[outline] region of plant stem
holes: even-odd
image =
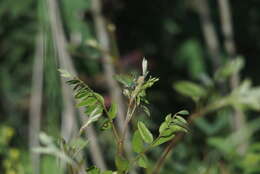
[[[138,95],[142,88],[143,83],[144,85],[145,76],[140,76],[137,81],[137,85],[133,92],[132,93],[129,102],[127,111],[126,118],[124,122],[123,131],[121,138],[120,147],[118,153],[122,155],[123,151],[124,144],[124,140],[126,135],[126,131],[128,130],[128,125],[131,120],[132,117],[135,111],[137,106],[136,99]]]

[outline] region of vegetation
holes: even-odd
[[[258,1],[226,0],[209,1],[205,0],[188,1],[134,0],[130,1],[116,0],[24,0],[22,4],[19,0],[9,1],[5,0],[0,2],[0,57],[0,174],[23,174],[102,173],[116,173],[179,174],[255,174],[260,172],[259,135],[260,121],[258,117],[260,108],[259,67],[259,24],[259,9],[260,5]],[[149,68],[145,60],[140,68],[143,56],[148,58]],[[58,68],[65,77],[61,77]]]

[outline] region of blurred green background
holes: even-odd
[[[108,50],[112,56],[113,67],[116,73],[139,73],[143,56],[148,59],[150,72],[153,76],[160,77],[160,81],[149,91],[148,96],[150,102],[151,118],[141,117],[148,120],[151,129],[155,131],[166,114],[171,113],[184,109],[194,112],[212,99],[212,95],[207,94],[202,102],[194,102],[188,97],[182,96],[173,88],[173,84],[181,80],[191,81],[200,84],[214,83],[215,87],[210,89],[212,94],[219,96],[224,96],[240,85],[230,85],[229,79],[219,83],[211,82],[216,70],[230,60],[235,59],[237,55],[242,56],[245,63],[242,71],[234,75],[241,79],[249,78],[254,86],[259,86],[260,44],[260,0],[254,0],[247,1],[241,0],[141,0],[98,0],[102,5],[101,14],[104,18],[109,44]],[[107,105],[111,104],[111,96],[108,89],[103,60],[102,41],[96,37],[98,30],[90,0],[0,0],[0,160],[0,174],[26,174],[35,173],[30,156],[32,146],[38,143],[34,134],[43,131],[56,138],[66,135],[66,124],[62,126],[67,109],[68,99],[57,69],[62,68],[72,71],[70,61],[80,78],[101,94],[105,96]],[[259,132],[260,126],[258,105],[255,109],[242,109],[243,117],[242,123],[237,126],[232,107],[222,108],[198,119],[191,127],[191,133],[175,147],[161,173],[166,174],[260,174],[260,141]],[[45,174],[55,174],[59,172],[56,161],[53,157],[42,156],[38,166],[40,173]],[[98,132],[98,139],[101,149],[111,145],[107,134]],[[150,153],[151,166],[162,151],[164,146]],[[106,166],[113,166],[111,160],[113,153],[112,147],[108,147],[110,153],[105,155]],[[234,142],[231,137],[237,133],[242,141]],[[81,125],[76,113],[72,115],[76,117],[72,124]],[[259,92],[254,94],[257,98],[252,100],[259,103]],[[243,134],[249,129],[250,135]],[[94,162],[87,157],[89,164]],[[96,39],[101,46],[95,44]],[[90,156],[88,151],[85,156]]]

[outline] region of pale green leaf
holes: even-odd
[[[163,122],[160,126],[159,131],[161,133],[169,127],[167,122]]]
[[[128,160],[121,156],[117,155],[116,156],[115,163],[118,170],[121,171],[125,171],[129,168],[129,164]]]
[[[100,169],[95,166],[93,166],[91,167],[86,170],[88,174],[101,174],[101,173]]]
[[[149,164],[149,162],[146,156],[145,155],[141,155],[141,156],[138,160],[138,164],[139,166],[144,168],[148,168]]]
[[[139,121],[137,125],[138,125],[138,129],[141,136],[145,142],[149,144],[153,142],[153,136],[152,134],[149,130],[145,125],[143,122]]]
[[[184,124],[188,124],[188,123],[184,118],[180,116],[176,116],[175,118],[179,121],[183,123]]]
[[[117,105],[113,102],[111,105],[111,106],[108,112],[108,115],[110,119],[114,119],[115,118],[118,111]]]
[[[147,115],[147,116],[151,117],[149,116],[151,115],[149,109],[145,106],[143,105],[141,106],[143,110]]]
[[[72,75],[67,71],[62,69],[58,69],[58,70],[60,73],[62,77],[68,78],[72,78]]]
[[[187,133],[188,132],[187,129],[184,128],[178,125],[174,125],[170,127],[170,128],[172,132],[172,133],[181,132],[186,132]]]
[[[94,110],[90,116],[88,120],[80,129],[80,133],[82,133],[84,129],[85,129],[92,123],[98,120],[102,115],[102,113],[97,113],[97,110]]]
[[[164,136],[159,137],[152,145],[154,147],[160,145],[173,139],[175,136],[173,133],[172,135],[163,137]]]
[[[135,132],[132,139],[132,148],[134,152],[139,153],[143,151],[144,147],[141,135],[140,135],[139,131],[135,131]]]
[[[185,96],[190,97],[194,100],[196,101],[197,100],[205,96],[207,92],[203,87],[197,84],[187,81],[181,81],[174,84],[174,86],[175,90],[181,94]]]
[[[89,97],[85,99],[80,102],[75,106],[79,107],[88,106],[93,105],[97,102],[96,98],[90,97]]]
[[[244,66],[244,61],[242,57],[239,57],[235,59],[230,61],[223,66],[217,70],[214,76],[215,79],[219,81],[223,81],[225,80],[233,74],[234,74],[240,71]]]
[[[190,114],[189,111],[185,110],[182,110],[178,112],[177,111],[176,115],[181,115],[186,116]]]

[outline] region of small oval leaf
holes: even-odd
[[[151,132],[149,130],[145,125],[143,122],[139,121],[137,125],[138,127],[139,132],[144,141],[149,144],[153,142],[153,136]]]
[[[144,155],[143,155],[139,158],[138,163],[138,164],[140,167],[147,168],[148,168],[149,164],[148,158]]]
[[[114,119],[115,118],[118,111],[117,105],[113,102],[108,112],[108,115],[110,119]]]
[[[139,153],[143,151],[144,147],[141,135],[140,135],[139,131],[135,131],[135,132],[132,139],[132,147],[134,152]]]

